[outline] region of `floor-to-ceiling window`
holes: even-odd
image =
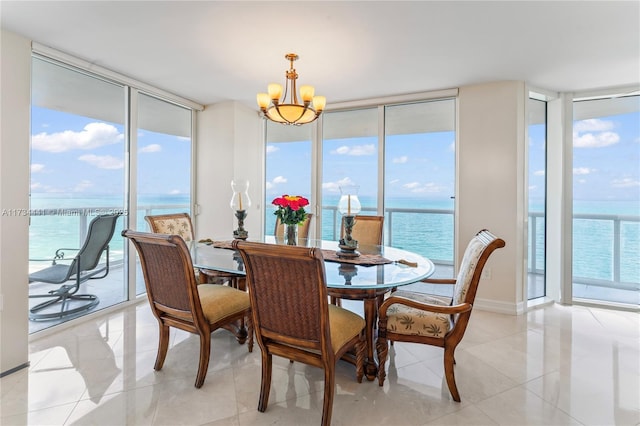
[[[545,273],[546,237],[546,139],[547,128],[546,123],[546,101],[530,98],[528,102],[528,228],[528,292],[527,296],[529,300],[546,296]]]
[[[640,95],[603,98],[576,99],[574,103],[573,146],[573,299],[629,304],[636,306],[640,304]]]
[[[34,56],[32,61],[31,162],[31,181],[29,242],[30,272],[50,266],[58,248],[75,249],[82,247],[89,222],[100,213],[125,212],[125,109],[126,89],[123,85],[112,82],[42,57]],[[108,280],[92,280],[83,285],[82,293],[99,294],[100,302],[95,309],[101,309],[125,301],[127,292],[123,272],[124,244],[117,231],[110,244],[109,259],[111,266]],[[35,282],[29,288],[30,295],[47,293],[60,286]],[[51,321],[31,321],[31,332],[57,323]],[[52,313],[62,308],[59,303],[38,313]],[[31,298],[31,307],[47,299]],[[117,229],[123,229],[124,217],[118,220]],[[66,256],[75,256],[75,251],[67,250]]]
[[[192,113],[191,109],[142,93],[137,93],[137,118],[138,128],[135,136],[137,180],[136,179],[137,207],[136,229],[141,230],[148,230],[148,226],[143,217],[148,215],[191,212],[191,198],[192,140],[191,135]],[[136,295],[145,292],[143,278],[138,274]]]
[[[414,251],[433,260],[437,266],[437,274],[452,277],[454,242],[455,152],[455,99],[431,101],[389,106],[385,107],[385,125],[384,198],[386,229],[386,244]]]
[[[322,238],[335,240],[339,238],[340,232],[341,216],[338,210],[338,204],[341,194],[341,188],[351,187],[356,188],[362,210],[357,214],[364,215],[377,215],[380,190],[378,183],[378,108],[368,108],[351,111],[341,111],[325,113],[323,120],[322,161]]]
[[[87,281],[81,285],[81,292],[98,295],[99,303],[94,309],[60,319],[30,322],[30,332],[38,331],[67,320],[121,303],[145,290],[140,276],[134,281],[125,273],[127,261],[126,246],[119,232],[126,226],[133,229],[147,230],[144,215],[178,211],[190,213],[191,203],[193,108],[179,104],[175,100],[142,92],[110,73],[108,77],[34,53],[32,62],[31,217],[29,236],[30,259],[48,259],[42,262],[30,261],[28,270],[33,271],[49,266],[57,248],[79,248],[84,240],[88,224],[99,213],[122,212],[109,247],[110,270],[105,278]],[[35,282],[29,288],[30,294],[45,293],[60,286]],[[30,305],[43,301],[31,298]],[[50,309],[61,309],[59,303]]]
[[[275,198],[284,195],[291,195],[302,196],[310,200],[310,206],[305,210],[309,213],[313,213],[315,201],[311,198],[312,186],[312,131],[314,127],[310,125],[302,126],[290,126],[268,121],[266,133],[265,196],[265,235],[274,235],[276,218],[274,214],[275,206],[271,203]]]
[[[274,197],[286,194],[317,196],[318,202],[312,202],[312,211],[320,213],[312,226],[320,225],[317,237],[335,241],[340,237],[341,216],[338,206],[342,188],[355,186],[361,206],[360,215],[385,215],[384,243],[413,250],[431,258],[440,266],[437,272],[447,276],[452,276],[454,249],[455,157],[455,95],[451,94],[443,98],[423,99],[412,97],[403,102],[396,98],[393,103],[340,109],[323,113],[318,130],[315,125],[292,127],[267,122],[265,199],[266,235],[272,235],[275,221],[271,204]]]

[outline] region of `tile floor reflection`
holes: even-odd
[[[396,343],[390,351],[387,380],[381,389],[375,382],[356,383],[354,366],[339,362],[333,416],[333,425],[638,425],[640,421],[640,314],[584,307],[566,307],[557,305],[541,308],[517,317],[474,310],[467,333],[457,352],[456,378],[463,402],[453,402],[443,379],[442,349],[407,343]],[[273,381],[268,409],[264,414],[256,411],[261,377],[259,347],[251,354],[224,329],[213,333],[210,368],[203,388],[194,388],[199,344],[195,335],[172,330],[170,347],[163,371],[153,372],[157,339],[157,325],[145,302],[32,341],[30,345],[30,368],[0,379],[1,425],[318,425],[321,418],[323,378],[322,370],[274,357]],[[358,303],[345,301],[345,306],[358,312]]]

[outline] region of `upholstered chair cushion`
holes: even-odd
[[[365,326],[365,322],[363,318],[352,312],[342,308],[333,305],[329,305],[329,317],[331,340],[332,347],[335,352],[341,348],[350,340],[359,334]]]
[[[464,302],[470,285],[479,260],[486,246],[482,241],[477,238],[473,238],[466,248],[454,289],[453,296],[453,306]]]
[[[187,242],[193,240],[193,231],[190,223],[188,217],[181,218],[161,219],[156,220],[156,233],[167,234],[172,235],[178,235],[183,238]]]
[[[231,287],[211,284],[202,284],[197,287],[203,312],[210,324],[218,321],[227,316],[232,315],[250,308],[250,301],[248,293]]]
[[[411,335],[428,336],[442,338],[453,326],[450,315],[438,313],[434,313],[409,307],[401,304],[391,304],[387,311],[387,330],[400,334]],[[402,291],[393,292],[394,297],[398,296],[405,297],[427,304],[445,306],[449,305],[447,298],[413,292]]]

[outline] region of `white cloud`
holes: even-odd
[[[93,184],[91,181],[87,180],[84,180],[82,181],[76,185],[73,191],[76,192],[84,192],[84,190],[89,188],[93,186]]]
[[[99,156],[92,154],[86,154],[78,157],[79,160],[90,164],[98,168],[103,169],[122,169],[124,166],[124,162],[122,159],[114,157],[109,155],[103,156]]]
[[[398,179],[394,179],[390,181],[389,184],[395,184],[401,181]]]
[[[399,164],[403,164],[408,162],[408,157],[406,156],[400,156],[402,157],[395,158],[391,161],[394,163]]]
[[[169,195],[177,195],[182,194],[182,191],[181,191],[177,189],[173,189],[168,192]]]
[[[266,182],[265,186],[267,190],[275,188],[278,184],[280,184],[287,183],[288,179],[281,175],[274,178],[273,178],[271,182]]]
[[[402,185],[404,188],[408,189],[413,193],[441,193],[444,188],[439,186],[432,182],[422,184],[418,182],[413,182]]]
[[[331,152],[333,154],[343,155],[358,156],[375,155],[377,151],[376,152],[376,148],[372,143],[367,145],[358,145],[350,147],[348,146],[342,146]]]
[[[534,172],[534,175],[537,176],[544,176],[545,174],[545,170],[538,170]]]
[[[615,179],[611,181],[611,186],[615,188],[623,188],[640,187],[640,181],[632,179],[633,178],[624,178],[620,179]]]
[[[574,131],[579,133],[584,132],[602,132],[610,130],[614,128],[614,122],[610,121],[598,119],[587,119],[579,121],[574,124]]]
[[[42,164],[33,163],[32,165],[31,163],[31,173],[37,173],[42,172],[46,165]]]
[[[455,139],[449,146],[450,151],[455,152],[455,147],[456,147],[455,143]]]
[[[529,190],[532,191],[536,190],[537,188],[537,186],[535,185],[531,185],[530,187],[529,185]]]
[[[577,168],[573,168],[573,174],[576,175],[586,175],[591,173],[595,171],[595,169],[591,169],[586,167],[579,167]]]
[[[124,135],[119,133],[115,126],[104,123],[94,122],[86,125],[82,131],[78,132],[70,130],[50,134],[43,132],[32,136],[32,149],[57,153],[75,149],[92,149],[121,142],[124,140]]]
[[[161,145],[157,144],[150,144],[139,149],[139,153],[151,153],[163,151]]]
[[[619,142],[620,138],[618,134],[613,132],[603,132],[595,134],[589,133],[581,135],[574,133],[573,140],[573,146],[577,148],[595,148],[604,147],[615,144]]]
[[[322,188],[325,189],[330,192],[339,192],[340,190],[340,186],[352,186],[356,184],[348,177],[346,177],[336,182],[327,182],[322,184]]]
[[[276,145],[269,144],[266,148],[266,153],[269,154],[275,152],[279,150],[279,147],[275,146]]]

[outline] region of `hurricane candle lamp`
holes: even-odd
[[[356,221],[355,217],[361,210],[361,205],[357,195],[359,187],[357,186],[345,186],[340,187],[341,193],[341,197],[338,205],[338,209],[343,216],[344,233],[342,238],[339,241],[339,250],[335,253],[340,257],[348,258],[357,257],[361,254],[357,251],[358,245],[358,241],[352,238],[352,230]]]
[[[246,240],[248,237],[248,233],[244,228],[244,221],[247,215],[247,210],[251,205],[251,201],[248,194],[249,181],[245,180],[233,180],[231,183],[233,194],[230,204],[231,209],[235,212],[235,216],[238,222],[238,228],[232,232],[235,239],[239,239]]]

